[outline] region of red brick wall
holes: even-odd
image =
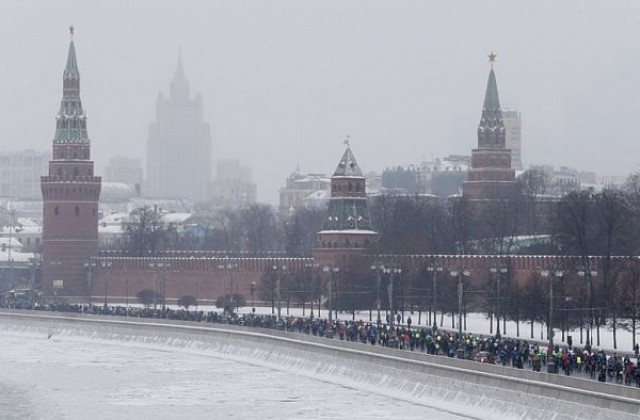
[[[451,279],[450,270],[470,270],[469,283],[476,288],[485,284],[490,275],[490,269],[496,267],[507,267],[509,280],[524,284],[534,275],[539,275],[542,270],[562,270],[569,276],[577,276],[577,269],[582,263],[579,257],[529,256],[443,256],[421,255],[382,256],[370,255],[345,255],[329,260],[302,258],[298,259],[282,258],[195,258],[156,259],[146,258],[100,258],[91,276],[91,292],[94,302],[101,302],[107,292],[110,302],[125,302],[128,295],[130,303],[137,302],[136,294],[142,289],[162,290],[162,277],[165,275],[165,296],[168,303],[173,303],[183,295],[196,295],[201,304],[212,303],[223,294],[223,278],[225,270],[217,267],[230,263],[238,265],[232,271],[234,292],[245,296],[249,301],[251,281],[260,283],[263,272],[274,266],[286,265],[289,273],[300,273],[311,264],[317,264],[316,270],[329,261],[345,268],[354,261],[367,268],[373,263],[401,267],[405,275],[422,275],[427,266],[438,266],[444,269],[441,275]],[[591,269],[601,271],[601,258],[593,257],[589,262]],[[169,263],[170,267],[161,270],[149,267],[149,263]],[[102,262],[109,262],[111,266],[103,267]],[[621,258],[616,264],[623,264],[626,260]],[[85,282],[89,272],[84,271]],[[340,281],[348,281],[347,277]]]

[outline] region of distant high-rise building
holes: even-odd
[[[505,131],[499,99],[496,79],[493,64],[496,56],[492,53],[490,57],[491,65],[481,117],[477,132],[478,138],[478,147],[472,151],[471,167],[468,172],[467,181],[463,183],[463,196],[472,200],[501,200],[513,198],[517,191],[517,185],[515,179],[515,172],[511,165],[511,152],[506,146]]]
[[[236,158],[231,160],[218,160],[217,165],[217,179],[211,182],[209,195],[208,199],[215,205],[227,207],[239,207],[255,203],[257,198],[257,188],[256,183],[252,182],[251,169],[240,165]]]
[[[82,107],[80,96],[80,77],[73,38],[73,27],[70,27],[71,35],[66,66],[63,76],[63,95],[59,112],[56,117],[56,128],[52,148],[52,159],[49,163],[48,175],[40,177],[43,201],[42,270],[44,291],[47,296],[68,297],[82,301],[90,293],[85,264],[98,255],[98,205],[101,189],[101,178],[94,175],[94,164],[90,156],[90,142],[87,131],[87,120]]]
[[[0,196],[9,197],[13,197],[21,199],[41,199],[40,177],[47,172],[48,163],[51,156],[49,152],[28,149],[23,151],[9,152],[4,152],[0,153]]]
[[[147,152],[147,188],[144,195],[162,198],[186,198],[196,201],[206,200],[207,186],[211,179],[212,166],[210,126],[203,121],[202,98],[198,93],[194,99],[190,98],[189,86],[184,74],[181,58],[179,57],[177,69],[171,84],[169,97],[165,99],[161,92],[157,100],[156,122],[150,125]]]
[[[502,110],[502,117],[505,130],[505,138],[506,148],[511,150],[511,165],[514,170],[523,170],[523,166],[521,156],[521,143],[522,145],[521,130],[522,126],[521,115],[517,110]]]
[[[107,182],[114,182],[123,183],[138,187],[142,184],[143,178],[143,171],[140,159],[134,158],[130,158],[118,155],[111,158],[106,166],[105,165],[103,180]]]

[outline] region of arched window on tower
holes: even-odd
[[[59,215],[59,207],[57,206],[55,206],[54,211],[54,215]]]
[[[80,210],[79,206],[75,206],[75,208],[74,212],[75,216],[79,216],[80,212]]]
[[[350,181],[348,184],[348,189],[351,193],[352,189],[352,184]]]
[[[59,177],[62,177],[63,176],[62,169],[61,167],[58,167],[57,173]]]
[[[75,177],[79,176],[79,171],[78,167],[74,167],[74,175]]]

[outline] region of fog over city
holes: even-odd
[[[514,108],[522,113],[522,157],[526,167],[532,163],[570,166],[604,175],[624,175],[639,170],[636,145],[640,127],[640,2],[634,1],[387,1],[182,1],[152,0],[104,2],[37,0],[5,3],[0,16],[0,119],[0,150],[50,150],[62,91],[62,76],[68,51],[68,26],[73,23],[81,82],[81,93],[98,176],[110,157],[119,153],[145,161],[149,124],[154,121],[158,92],[168,92],[181,48],[184,71],[193,93],[202,93],[205,121],[211,125],[213,160],[239,157],[241,164],[252,168],[260,202],[277,203],[277,190],[298,164],[306,172],[332,172],[343,150],[342,141],[349,133],[354,153],[365,172],[452,154],[468,154],[477,144],[477,130],[489,68],[487,53],[497,52],[496,74],[502,108]]]

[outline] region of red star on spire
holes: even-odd
[[[496,55],[493,51],[488,55],[489,61],[491,63],[492,67],[496,60],[497,54]]]

